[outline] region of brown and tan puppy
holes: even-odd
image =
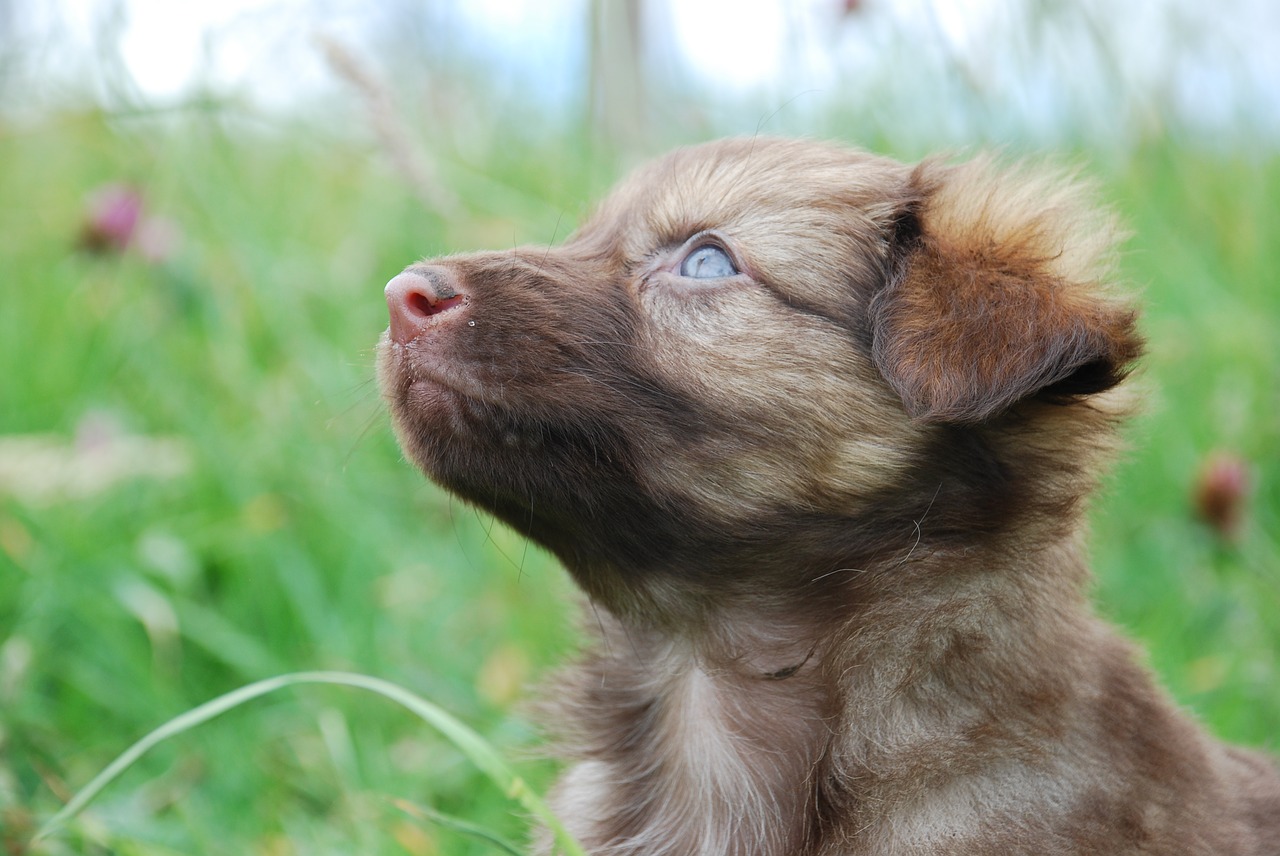
[[[825,144],[744,138],[678,151],[635,174],[562,246],[451,257],[413,265],[386,287],[392,322],[381,349],[380,377],[404,451],[431,478],[555,551],[593,602],[601,637],[556,694],[570,767],[554,793],[554,806],[592,854],[1280,854],[1280,776],[1267,759],[1217,743],[1169,703],[1123,641],[1088,606],[1082,512],[1129,404],[1121,383],[1141,348],[1133,307],[1107,287],[1116,229],[1069,181],[978,162],[909,166]]]

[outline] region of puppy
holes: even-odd
[[[1280,775],[1266,758],[1213,742],[1157,689],[1130,648],[1088,606],[1082,514],[1130,404],[1122,382],[1142,347],[1133,306],[1107,284],[1116,228],[1070,181],[990,162],[904,164],[812,142],[740,139],[676,151],[627,180],[564,246],[458,256],[413,265],[386,286],[391,322],[380,351],[380,380],[404,451],[429,477],[555,552],[591,601],[597,644],[560,682],[555,715],[571,765],[553,793],[553,806],[591,854],[830,855],[871,854],[1280,854]]]

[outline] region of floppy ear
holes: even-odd
[[[1021,170],[999,170],[988,158],[953,167],[925,161],[912,174],[913,200],[900,214],[895,233],[893,272],[870,306],[874,360],[913,418],[937,423],[972,424],[989,420],[1030,396],[1067,401],[1111,388],[1122,380],[1142,348],[1133,309],[1106,293],[1105,277],[1118,235],[1112,218],[1083,203],[1078,184]]]

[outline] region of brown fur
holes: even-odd
[[[454,257],[413,266],[387,287],[393,326],[381,349],[381,381],[405,452],[432,478],[555,551],[591,599],[596,645],[560,681],[553,718],[572,764],[554,793],[554,806],[592,854],[1280,854],[1280,776],[1267,759],[1215,743],[1166,700],[1125,644],[1088,607],[1081,509],[1115,444],[1115,426],[1130,408],[1122,381],[1141,349],[1132,305],[1107,287],[1116,229],[1070,178],[978,160],[957,166],[929,160],[913,168],[829,145],[760,139],[727,141],[676,152],[634,175],[563,246]],[[740,274],[708,281],[680,275],[684,255],[708,243],[728,252]]]

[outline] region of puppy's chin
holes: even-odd
[[[520,492],[520,486],[529,480],[524,472],[539,443],[535,433],[521,428],[499,402],[482,399],[463,375],[437,364],[415,342],[394,343],[385,335],[379,350],[379,382],[387,404],[398,441],[409,459],[429,478],[466,499],[487,506],[498,497]]]
[[[652,525],[652,514],[641,509],[642,493],[620,466],[622,441],[601,425],[590,429],[573,420],[582,411],[552,403],[531,404],[493,384],[481,383],[468,374],[465,367],[439,358],[435,342],[397,343],[385,334],[379,348],[378,377],[402,451],[427,477],[457,497],[496,515],[512,528],[556,553],[572,571],[624,564],[632,568],[657,561],[652,551],[637,548],[638,530],[620,522],[631,520],[638,526]]]

